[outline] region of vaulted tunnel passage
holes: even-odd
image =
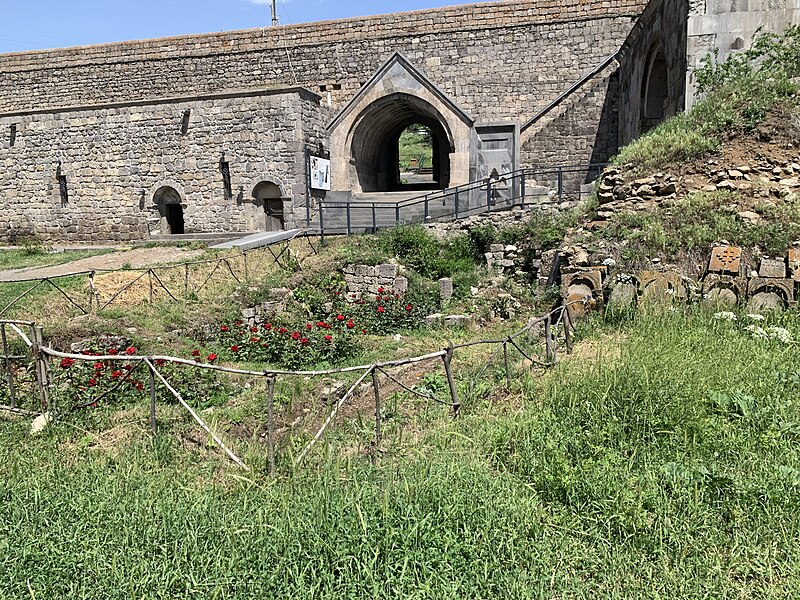
[[[450,155],[453,150],[452,136],[446,127],[444,119],[433,106],[418,98],[405,94],[394,94],[374,102],[360,116],[352,136],[351,159],[362,192],[378,192],[420,189],[443,189],[450,185]],[[400,177],[399,141],[401,134],[411,125],[425,126],[430,132],[433,152],[432,163],[432,183],[404,184]]]
[[[667,104],[669,100],[668,75],[667,63],[663,51],[657,46],[650,51],[645,67],[644,75],[641,88],[641,115],[640,132],[644,134],[669,116],[667,109]]]

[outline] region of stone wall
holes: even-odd
[[[3,55],[0,59],[0,114],[38,108],[102,102],[125,102],[132,98],[201,94],[233,89],[292,84],[331,94],[332,108],[340,108],[395,51],[401,51],[477,118],[493,119],[496,109],[515,115],[524,114],[561,91],[564,83],[578,78],[585,68],[616,49],[647,2],[629,0],[601,3],[578,0],[525,0],[513,2],[495,2],[327,22]]]
[[[694,103],[696,87],[692,71],[701,65],[704,57],[717,51],[719,60],[723,61],[732,53],[749,48],[753,37],[757,30],[779,33],[785,30],[790,24],[800,24],[800,0],[689,0],[688,37],[686,49],[688,70],[685,74],[686,80],[686,95],[685,104],[688,109]]]
[[[620,96],[618,132],[620,147],[630,143],[642,133],[643,125],[642,94],[654,54],[661,54],[666,61],[668,98],[664,106],[664,118],[684,110],[686,69],[687,19],[689,8],[689,0],[653,0],[643,14],[637,27],[632,30],[620,52]]]
[[[269,181],[278,185],[284,198],[295,196],[302,205],[304,187],[303,155],[306,143],[316,144],[320,138],[318,96],[300,89],[157,100],[66,111],[38,111],[14,117],[0,117],[0,130],[6,132],[13,123],[18,130],[13,148],[7,136],[0,147],[0,240],[9,241],[31,233],[45,240],[119,240],[144,239],[159,232],[161,216],[154,200],[157,191],[166,185],[179,193],[187,232],[239,232],[264,229],[265,212],[251,195],[258,182]],[[223,154],[230,167],[232,196],[226,199],[220,162]],[[287,200],[283,207],[288,226],[306,217]],[[66,177],[67,200],[61,196],[58,176]],[[185,134],[181,131],[186,111],[190,111]]]
[[[372,266],[368,265],[348,265],[343,270],[344,277],[350,297],[359,296],[364,293],[375,294],[386,292],[404,293],[408,287],[408,280],[400,274],[399,265],[390,263]]]

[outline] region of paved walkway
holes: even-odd
[[[111,253],[77,260],[54,266],[28,268],[0,271],[0,282],[16,281],[68,275],[74,273],[81,273],[96,270],[110,270],[121,269],[123,265],[135,268],[149,267],[157,264],[174,263],[189,261],[195,259],[203,254],[205,250],[164,247],[159,246],[151,248],[139,248]]]

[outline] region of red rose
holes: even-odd
[[[97,385],[97,380],[94,378],[90,378],[88,382],[89,387],[93,387]]]
[[[61,369],[62,368],[65,369],[69,368],[75,364],[75,360],[70,358],[63,358],[59,365]]]
[[[293,340],[298,340],[302,337],[301,336],[300,332],[296,331],[295,331],[293,332],[292,332],[291,336]]]
[[[193,351],[192,349],[191,355],[194,357],[198,357],[200,356],[200,352],[198,349],[194,349]]]
[[[384,288],[383,287],[379,287],[377,291],[378,291],[378,293],[382,294],[384,292]]]
[[[128,355],[135,355],[137,350],[136,349],[135,347],[131,346],[132,347],[128,347],[125,352],[127,356]]]
[[[340,314],[338,314],[336,318],[340,322],[345,320],[345,319],[344,315]]]
[[[409,303],[406,307],[406,311],[412,311],[412,305],[410,304]]]
[[[355,324],[353,320],[348,320],[346,324],[347,328],[351,329],[354,328]]]
[[[118,354],[118,350],[115,348],[110,348],[107,350],[107,354],[112,356],[116,356]]]
[[[231,352],[236,353],[240,350],[240,347],[238,345],[234,345],[230,347]]]
[[[223,325],[220,327],[220,331],[223,332],[229,332],[229,328],[227,326]]]
[[[269,331],[270,330],[272,329],[272,324],[270,323],[265,323],[263,326],[264,329]]]
[[[309,339],[304,337],[301,340],[301,344],[305,345],[309,344]]]
[[[251,333],[257,333],[259,331],[258,327],[251,327],[250,329]]]
[[[123,373],[119,370],[115,370],[112,374],[112,378],[116,379],[122,377]]]
[[[103,363],[101,362],[96,362],[94,365],[94,370],[97,371],[101,371],[104,367]]]
[[[138,391],[142,391],[144,387],[143,383],[141,382],[137,382],[135,383],[135,387]]]
[[[379,313],[383,313],[385,312],[385,308],[383,306],[379,306],[377,309],[377,310]]]
[[[167,362],[163,359],[156,359],[155,361],[155,365],[158,366],[164,366],[166,363]]]
[[[242,321],[240,320],[238,320],[234,322],[234,326],[238,327],[242,325]]]
[[[209,363],[212,363],[216,361],[218,357],[218,355],[214,353],[207,355],[207,361],[208,359]]]
[[[306,324],[306,330],[311,331],[313,327],[312,324],[308,323],[310,324]]]
[[[325,335],[324,338],[326,341],[330,341],[334,338],[331,337],[333,336],[329,334],[327,335]]]
[[[258,337],[251,337],[250,340],[251,343],[256,343],[260,341]]]
[[[288,332],[288,331],[285,327],[281,327],[279,330],[279,334],[284,334]]]

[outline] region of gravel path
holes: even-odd
[[[120,269],[124,264],[134,268],[148,267],[158,264],[182,262],[192,260],[203,254],[204,250],[179,248],[175,247],[154,247],[152,248],[140,248],[85,258],[54,266],[28,268],[0,271],[0,282],[17,281],[49,277],[53,277],[97,270],[109,270]]]

